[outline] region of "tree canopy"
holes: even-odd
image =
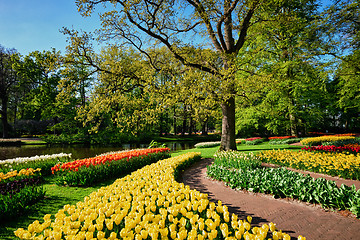
[[[48,131],[61,136],[72,135],[90,142],[117,142],[121,138],[144,137],[156,134],[190,134],[200,130],[205,135],[209,128],[221,130],[221,150],[236,149],[235,137],[251,135],[303,135],[310,131],[356,131],[359,127],[359,54],[358,34],[359,24],[359,2],[354,0],[341,0],[322,10],[316,0],[288,0],[284,1],[246,0],[207,1],[193,0],[139,0],[76,0],[79,11],[83,16],[90,16],[99,8],[102,28],[93,33],[63,27],[62,32],[68,36],[69,44],[64,56],[55,50],[41,52],[35,51],[26,56],[22,56],[14,50],[1,49],[1,77],[2,105],[3,135],[7,136],[12,124],[16,133],[25,128],[18,125],[24,121],[48,121]],[[99,52],[94,44],[103,44]]]

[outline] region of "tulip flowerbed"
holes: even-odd
[[[256,145],[261,143],[265,141],[265,139],[260,137],[251,137],[253,138],[248,138],[241,142],[245,142],[246,145]]]
[[[273,137],[270,137],[267,139],[272,140],[281,140],[286,139],[295,138],[295,136],[277,136]]]
[[[309,138],[302,139],[300,143],[304,145],[312,146],[319,145],[323,145],[323,143],[331,142],[344,141],[354,140],[355,138],[354,136],[350,136],[346,135],[347,136],[341,135],[327,135],[329,136],[324,136]]]
[[[292,137],[288,136],[290,137],[281,137],[277,138],[273,137],[271,138],[270,136],[269,141],[270,139],[269,144],[275,145],[288,144],[290,144],[299,142],[304,138],[298,138]]]
[[[4,220],[17,215],[21,211],[26,208],[33,203],[40,199],[44,198],[44,192],[42,187],[37,186],[42,182],[41,169],[35,169],[37,170],[31,169],[23,169],[18,172],[17,170],[6,173],[0,172],[0,221]]]
[[[343,153],[310,152],[302,151],[297,152],[288,150],[270,150],[268,151],[264,151],[258,154],[261,161],[266,162],[277,164],[281,166],[285,166],[303,170],[306,170],[314,172],[323,173],[333,176],[337,176],[348,179],[360,180],[360,155],[347,154]]]
[[[196,148],[209,148],[217,146],[220,146],[221,142],[219,141],[216,141],[212,142],[204,142],[198,143],[193,146]]]
[[[266,239],[270,237],[274,239],[290,239],[289,235],[277,231],[274,224],[265,224],[260,227],[251,227],[251,216],[246,220],[240,220],[236,215],[228,213],[228,208],[219,201],[217,204],[209,201],[207,195],[194,190],[176,181],[174,176],[186,165],[201,158],[199,153],[189,153],[160,161],[144,167],[123,178],[117,180],[111,185],[104,187],[84,198],[84,202],[79,202],[75,205],[66,205],[55,214],[55,219],[49,214],[44,216],[44,222],[35,221],[25,229],[21,228],[14,232],[19,239],[43,239],[47,238],[54,239],[105,239],[225,239]]]
[[[95,183],[120,176],[162,159],[169,157],[170,148],[152,148],[150,149],[144,149],[128,151],[105,155],[101,155],[96,157],[78,160],[61,164],[58,164],[51,168],[52,172],[57,178],[57,182],[59,185],[82,186],[89,186]]]
[[[37,169],[35,168],[40,168],[43,176],[50,175],[51,175],[51,167],[60,162],[66,162],[71,160],[71,154],[62,153],[58,153],[60,154],[45,155],[30,157],[21,157],[12,159],[2,160],[0,162],[0,172],[6,172],[14,170],[18,170],[30,168]]]
[[[250,191],[271,194],[277,197],[289,197],[312,203],[319,203],[325,208],[346,209],[351,211],[358,217],[360,217],[360,190],[356,190],[355,186],[350,187],[343,185],[339,188],[334,181],[329,181],[321,178],[315,179],[308,175],[304,176],[303,174],[282,168],[271,168],[261,167],[261,158],[254,155],[247,155],[243,153],[231,152],[233,153],[220,153],[216,154],[214,163],[208,167],[207,173],[209,177],[223,181],[232,188],[246,189]]]
[[[356,154],[360,152],[360,145],[354,146],[351,144],[343,146],[325,145],[306,147],[302,148],[301,150],[309,151],[313,151],[330,152],[338,152],[351,153]]]

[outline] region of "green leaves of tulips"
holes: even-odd
[[[341,210],[348,209],[358,217],[360,216],[360,190],[356,190],[355,186],[350,187],[345,185],[338,187],[334,181],[330,181],[322,178],[315,179],[308,175],[304,175],[300,173],[291,171],[284,168],[270,168],[262,167],[255,155],[247,155],[243,154],[243,156],[231,156],[231,155],[216,157],[214,163],[208,167],[207,174],[209,177],[226,182],[226,184],[233,188],[244,189],[255,192],[260,192],[274,195],[274,197],[289,197],[303,201],[313,203],[319,203],[325,208],[332,208]]]

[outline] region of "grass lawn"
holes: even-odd
[[[21,143],[24,145],[42,145],[47,144],[45,141],[41,140],[21,140]]]
[[[75,204],[80,201],[82,201],[84,197],[95,191],[100,187],[110,185],[115,179],[107,181],[92,187],[67,187],[57,186],[52,178],[49,176],[46,180],[46,184],[43,185],[46,191],[45,199],[30,207],[23,215],[18,217],[15,219],[4,222],[0,222],[0,239],[15,239],[13,232],[19,228],[25,228],[31,223],[36,220],[42,221],[43,216],[46,214],[50,214],[54,215],[62,207],[67,204]],[[272,145],[265,143],[258,145],[238,145],[238,150],[246,152],[258,152],[262,150],[281,149],[292,149],[297,150],[301,148],[300,146],[286,145]],[[212,158],[215,153],[220,147],[213,147],[211,148],[197,148],[177,151],[172,153],[171,156],[177,156],[189,152],[201,152],[203,158]]]

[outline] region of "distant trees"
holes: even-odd
[[[339,65],[335,72],[334,80],[337,84],[338,93],[337,94],[338,97],[336,106],[341,112],[338,120],[347,131],[354,129],[360,130],[360,87],[359,89],[360,78],[360,1],[356,0],[342,0],[328,8],[324,15],[328,18],[327,26],[333,37],[331,44],[338,47],[332,54],[339,60]]]
[[[359,63],[356,54],[358,30],[359,26],[359,1],[340,1],[326,9],[321,13],[314,13],[317,9],[315,1],[307,1],[300,4],[295,1],[289,1],[288,5],[279,10],[280,14],[274,16],[275,21],[266,22],[260,25],[261,31],[267,33],[259,36],[255,35],[247,41],[249,53],[238,60],[247,63],[248,71],[253,71],[252,75],[246,73],[239,77],[246,78],[251,94],[248,99],[240,99],[237,120],[237,129],[240,133],[247,134],[256,133],[297,135],[312,131],[358,131],[359,113],[357,106],[360,94],[354,83],[359,82],[359,73],[355,71]],[[250,83],[251,79],[263,79],[263,84],[258,88]]]
[[[14,50],[0,48],[0,81],[2,130],[3,136],[9,136],[10,125],[25,120],[51,120],[53,134],[72,135],[90,142],[113,142],[165,133],[182,134],[200,131],[206,135],[208,126],[221,128],[222,134],[221,148],[225,150],[234,149],[236,132],[240,136],[257,134],[266,135],[302,135],[310,131],[355,131],[360,129],[359,78],[359,2],[355,0],[341,0],[318,14],[317,2],[312,0],[272,1],[147,1],[98,1],[85,0],[77,2],[82,15],[89,15],[100,2],[107,6],[101,18],[103,24],[97,35],[76,30],[62,29],[71,41],[64,56],[54,50],[41,52],[35,51],[23,57]],[[93,41],[108,43],[98,52],[94,52]]]
[[[9,136],[10,126],[8,122],[8,108],[9,102],[12,96],[16,95],[16,88],[19,84],[20,80],[16,72],[13,68],[13,64],[19,61],[19,55],[15,49],[7,49],[0,45],[0,92],[1,108],[0,110],[2,126],[2,138],[8,138]]]

